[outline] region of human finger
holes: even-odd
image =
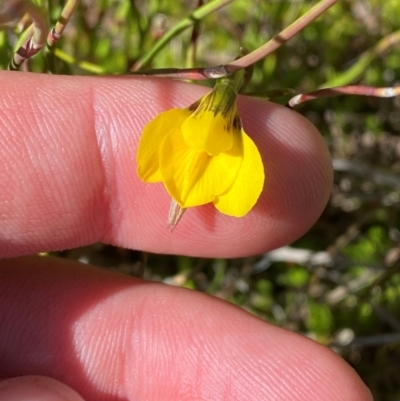
[[[136,153],[138,141],[144,125],[161,111],[175,107],[186,107],[206,92],[205,88],[167,80],[148,78],[116,77],[99,78],[54,76],[0,71],[0,163],[3,169],[0,184],[0,255],[13,256],[47,250],[57,250],[85,245],[98,241],[152,252],[222,257],[236,257],[264,252],[295,240],[310,227],[321,213],[329,196],[332,179],[332,168],[326,145],[317,130],[304,118],[291,110],[258,99],[240,98],[239,105],[244,127],[260,149],[264,163],[266,178],[263,192],[257,204],[249,214],[241,219],[222,215],[211,204],[189,209],[173,233],[165,229],[170,199],[162,184],[146,184],[137,177]]]
[[[273,326],[228,303],[200,293],[136,279],[69,261],[48,258],[31,257],[0,261],[0,299],[2,307],[0,317],[0,377],[20,376],[30,374],[50,376],[67,384],[88,400],[118,401],[123,400],[216,400],[220,399],[257,401],[261,400],[326,401],[372,401],[369,392],[355,372],[338,356],[326,348],[304,337]]]

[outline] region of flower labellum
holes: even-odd
[[[247,214],[257,202],[264,185],[264,169],[261,157],[255,144],[243,129],[236,105],[236,98],[243,79],[243,74],[239,71],[234,76],[218,80],[212,91],[187,108],[170,110],[161,113],[145,126],[139,145],[137,156],[138,174],[143,181],[150,183],[162,182],[172,199],[167,226],[173,230],[187,208],[199,206],[212,202],[221,213],[236,217],[241,217]]]

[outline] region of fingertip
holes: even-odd
[[[269,399],[305,401],[372,401],[371,393],[354,370],[342,358],[326,347],[300,335],[269,324],[228,303],[199,293],[158,286],[158,301],[153,305],[147,305],[146,312],[148,327],[143,326],[144,332],[151,338],[158,349],[170,349],[177,358],[169,361],[174,371],[181,371],[184,378],[186,372],[191,372],[192,378],[199,386],[196,390],[205,395],[205,399],[210,399],[225,391],[232,398],[255,400]],[[157,329],[158,325],[168,327],[179,327],[178,331],[161,332]],[[167,374],[158,380],[161,385],[170,379]],[[193,360],[196,360],[197,370],[191,371]],[[140,350],[142,359],[146,357],[146,350]]]
[[[265,174],[265,179],[263,191],[255,206],[246,216],[239,218],[227,216],[220,213],[210,204],[187,210],[173,234],[164,230],[170,200],[162,184],[148,184],[138,181],[134,186],[138,191],[138,209],[146,211],[138,214],[135,222],[139,224],[141,237],[137,239],[143,249],[153,252],[170,253],[183,253],[195,256],[240,257],[264,252],[293,242],[306,232],[316,221],[324,209],[330,196],[333,179],[333,171],[330,155],[324,139],[315,127],[304,117],[293,111],[278,105],[254,98],[243,97],[239,99],[240,113],[246,133],[254,140],[262,156]],[[181,86],[182,97],[194,91],[193,87]]]
[[[248,127],[248,131],[252,134],[263,156],[266,178],[263,193],[254,211],[258,218],[258,223],[264,231],[264,235],[270,238],[269,243],[263,243],[264,251],[291,243],[305,233],[315,222],[323,211],[330,197],[333,180],[333,171],[331,157],[326,142],[314,125],[301,115],[294,111],[276,104],[269,103],[256,99],[248,98],[243,106],[243,118]]]

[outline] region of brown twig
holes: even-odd
[[[261,47],[239,59],[236,60],[224,66],[230,74],[240,69],[245,68],[264,58],[277,49],[297,34],[314,20],[317,18],[329,8],[339,1],[337,0],[323,0],[318,3],[302,16]]]
[[[293,107],[311,100],[328,97],[332,97],[336,96],[345,95],[371,96],[376,97],[394,97],[400,95],[400,86],[394,87],[375,87],[360,85],[350,85],[348,86],[344,86],[332,88],[328,88],[322,89],[304,94],[300,94],[296,96],[289,100],[288,105],[291,107]]]

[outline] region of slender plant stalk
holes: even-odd
[[[165,78],[169,78],[183,80],[196,80],[216,79],[225,77],[229,75],[229,74],[224,65],[212,67],[204,68],[189,68],[185,69],[175,68],[164,68],[131,72],[129,73],[130,75],[147,76],[153,76]]]
[[[20,20],[17,25],[17,32],[20,33],[24,32],[28,27],[32,25],[32,22],[28,14],[25,14]]]
[[[64,7],[60,16],[56,24],[49,33],[47,37],[47,43],[50,49],[57,43],[76,8],[80,0],[68,0]]]
[[[347,70],[338,76],[321,85],[321,88],[326,87],[339,86],[343,86],[351,83],[358,79],[369,66],[371,62],[375,59],[379,57],[386,52],[394,48],[399,45],[400,41],[400,30],[399,30],[386,36],[379,41],[373,48],[368,50],[361,55],[356,63],[354,64]]]
[[[400,86],[394,87],[375,87],[359,85],[351,85],[339,87],[322,89],[304,94],[300,94],[296,96],[289,100],[288,105],[292,107],[308,101],[321,98],[337,96],[342,95],[357,95],[362,96],[385,97],[394,97],[400,95]]]
[[[77,60],[72,56],[64,52],[60,49],[59,48],[55,48],[54,53],[57,58],[71,65],[74,65],[84,70],[93,74],[105,75],[107,72],[105,69],[97,65],[84,61],[79,61]]]
[[[151,50],[136,62],[130,71],[137,71],[149,64],[158,52],[174,37],[181,33],[181,32],[194,25],[196,21],[200,20],[206,16],[232,2],[234,0],[215,0],[208,3],[197,9],[186,18],[182,20],[176,25],[164,34],[158,42],[154,46]]]
[[[196,64],[197,56],[197,49],[200,27],[200,20],[196,20],[194,24],[192,30],[191,37],[189,43],[189,47],[187,53],[186,64],[186,68],[194,68]],[[204,5],[203,4],[203,0],[198,0],[197,8],[199,8]]]
[[[302,16],[265,44],[256,50],[228,64],[205,68],[199,68],[179,69],[175,68],[165,69],[158,69],[146,71],[133,72],[137,75],[154,75],[179,79],[185,79],[200,80],[221,78],[247,67],[264,58],[277,49],[298,33],[319,16],[340,0],[322,0]]]
[[[135,21],[137,28],[139,37],[138,46],[137,46],[139,51],[144,48],[144,44],[147,33],[148,34],[151,24],[151,18],[146,19],[142,15],[137,6],[137,0],[129,0],[132,20]]]
[[[20,19],[26,14],[28,14],[33,23],[33,31],[15,53],[9,65],[9,70],[17,70],[25,60],[38,53],[45,43],[48,30],[48,26],[45,9],[34,4],[27,0],[6,0],[4,4],[6,12],[2,16],[9,19],[20,18]]]
[[[323,0],[318,3],[302,16],[261,47],[254,51],[224,66],[230,74],[243,68],[245,68],[264,58],[277,49],[297,34],[309,24],[323,13],[340,0]]]

